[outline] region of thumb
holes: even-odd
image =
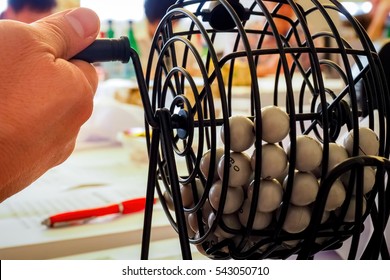
[[[32,26],[37,28],[38,32],[41,33],[42,37],[55,57],[56,58],[60,58],[69,59],[91,44],[96,38],[100,29],[100,20],[95,12],[86,8],[77,8],[72,10],[69,10],[51,15],[33,23]]]

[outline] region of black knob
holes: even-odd
[[[89,62],[89,63],[98,62],[119,61],[123,63],[128,63],[130,59],[131,49],[130,43],[128,37],[123,36],[118,39],[99,39],[95,40],[92,44],[76,55],[72,58],[83,60]]]

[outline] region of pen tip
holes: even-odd
[[[46,219],[42,221],[41,224],[46,226],[50,227],[51,225],[50,219]]]

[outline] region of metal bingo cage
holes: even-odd
[[[390,191],[388,185],[389,159],[389,123],[386,119],[390,106],[386,79],[377,51],[358,21],[339,2],[332,0],[262,0],[217,0],[211,1],[179,0],[168,9],[154,36],[145,77],[136,53],[132,52],[145,112],[149,165],[141,259],[148,259],[154,199],[156,192],[169,221],[177,232],[183,259],[191,259],[194,248],[211,259],[284,259],[288,258],[313,259],[318,252],[347,247],[348,259],[390,259],[384,231],[389,217]],[[342,37],[340,28],[334,23],[338,18],[348,23],[353,36]],[[266,79],[258,76],[265,68],[270,58],[276,61]],[[369,235],[362,239],[362,232],[369,230]],[[186,28],[178,28],[178,23],[186,23]]]

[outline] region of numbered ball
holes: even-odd
[[[290,249],[295,248],[298,244],[302,242],[302,240],[298,239],[300,240],[287,240],[282,242],[282,245],[287,248]]]
[[[193,238],[194,237],[196,232],[191,228],[189,220],[189,214],[190,213],[186,212],[184,214],[186,224],[187,232],[189,238]]]
[[[197,243],[195,246],[199,253],[200,253],[205,256],[210,257],[210,256],[206,251],[214,246],[218,243],[218,238],[212,233],[210,233],[205,239],[202,243]],[[198,231],[195,235],[195,239],[197,239],[201,238],[200,234]]]
[[[275,178],[282,186],[283,184],[285,179],[289,172],[289,164],[288,161],[285,169],[279,176]]]
[[[332,185],[329,192],[326,202],[325,207],[325,211],[330,211],[334,210],[342,205],[345,200],[346,196],[346,192],[344,186],[341,181],[342,180],[337,179]]]
[[[357,197],[353,195],[350,200],[348,206],[345,216],[343,220],[346,222],[354,222],[355,220],[356,207]],[[367,203],[365,198],[362,195],[361,200],[361,204],[362,210],[361,215],[364,215],[367,206],[366,203]],[[336,208],[335,214],[338,216],[342,215],[341,214],[342,207],[341,207],[337,209]]]
[[[305,206],[310,204],[315,201],[318,192],[319,186],[317,178],[311,173],[307,172],[300,172],[295,172],[292,184],[292,189],[290,201],[293,204],[297,206]],[[287,175],[282,186],[286,189],[288,182],[288,177]]]
[[[234,214],[222,214],[221,219],[227,230],[224,230],[222,226],[218,225],[216,227],[214,233],[217,237],[222,238],[230,238],[234,237],[236,232],[240,231],[241,225],[237,213],[232,213]],[[208,225],[210,229],[212,227],[216,217],[216,213],[211,213],[208,220]]]
[[[252,172],[250,158],[244,153],[231,152],[229,160],[229,168],[228,185],[232,187],[241,187],[245,185],[248,181],[251,176]],[[224,178],[225,156],[222,156],[218,165],[218,173],[221,180],[225,179]]]
[[[209,150],[202,156],[202,158],[200,162],[200,170],[205,178],[208,178],[208,176],[212,171],[214,175],[213,177],[213,181],[216,181],[219,177],[217,170],[219,162],[224,153],[224,148],[217,148],[215,151],[215,156],[214,165],[212,168],[210,165],[211,160],[212,156],[212,152],[213,151]]]
[[[264,179],[272,178],[276,178],[280,176],[285,170],[287,166],[287,156],[283,148],[276,144],[263,144],[261,151],[261,177]],[[256,149],[252,155],[251,160],[251,164],[252,170],[256,171],[258,169],[256,166]]]
[[[365,166],[364,169],[363,174],[364,172],[363,189],[363,193],[366,194],[370,191],[371,191],[375,183],[376,179],[376,170],[373,168],[369,166]],[[356,194],[356,188],[354,193]]]
[[[370,166],[365,166],[363,170],[363,194],[367,194],[370,190],[371,191],[375,183],[376,179],[376,170]],[[348,172],[347,172],[341,176],[341,179],[345,187],[348,189],[352,183],[350,179],[351,173],[349,170]],[[354,181],[354,187],[353,194],[356,194],[356,188],[357,180],[359,180],[357,176]]]
[[[295,166],[297,170],[305,172],[311,171],[319,167],[322,161],[322,147],[319,141],[310,136],[306,135],[299,135],[296,140],[296,150],[294,151],[291,150],[291,143],[288,147],[287,152],[291,164],[291,158],[295,155],[296,162]]]
[[[203,223],[199,223],[198,218],[198,216],[196,212],[192,212],[187,214],[187,221],[189,226],[192,230],[194,232],[199,232],[199,225],[201,225],[202,227]]]
[[[379,142],[378,137],[374,131],[366,127],[360,127],[359,130],[358,134],[359,140],[359,148],[358,155],[378,155],[379,149]],[[349,155],[353,157],[354,130],[352,130],[344,137],[343,141],[343,145],[346,149],[347,150]]]
[[[272,219],[272,213],[270,212],[265,212],[255,211],[255,214],[253,223],[252,228],[255,230],[260,230],[266,228],[271,223]],[[248,221],[251,208],[251,203],[249,199],[246,199],[243,205],[238,214],[240,222],[244,227],[248,227]]]
[[[324,211],[322,216],[321,223],[322,224],[324,223],[329,219],[330,215],[330,211]]]
[[[283,226],[282,228],[287,232],[292,233],[297,233],[301,232],[306,229],[310,222],[311,216],[311,211],[309,207],[307,206],[299,206],[289,205]]]
[[[175,211],[174,210],[174,205],[172,197],[168,191],[164,191],[163,195],[164,199],[165,202],[169,210]]]
[[[202,220],[204,224],[207,224],[208,222],[208,218],[209,216],[214,210],[210,203],[208,198],[207,198],[204,203],[202,209],[201,207],[202,213]]]
[[[345,222],[353,222],[355,221],[356,205],[357,198],[356,196],[352,196],[344,219]],[[364,214],[366,210],[366,199],[363,197],[361,197],[362,216]]]
[[[283,189],[280,183],[276,179],[270,180],[265,180],[260,180],[258,197],[257,204],[257,211],[264,212],[271,212],[277,209],[280,205],[282,201],[283,195]],[[252,201],[254,189],[254,180],[249,187],[247,193],[248,199]]]
[[[328,168],[328,172],[332,170],[335,166],[349,158],[347,150],[343,147],[343,146],[336,143],[329,143],[329,149]]]
[[[269,143],[276,143],[282,141],[288,134],[290,129],[289,118],[288,114],[279,107],[275,106],[266,106],[261,109],[262,129],[262,140]],[[255,126],[256,128],[256,123]]]
[[[182,200],[183,206],[186,207],[190,207],[194,204],[195,200],[195,197],[193,191],[193,186],[190,184],[185,184],[187,185],[182,185],[181,184],[180,189]],[[197,191],[197,200],[198,200],[202,197],[204,190],[202,182],[197,178],[195,180],[195,187]]]
[[[229,118],[230,142],[230,149],[235,152],[242,152],[250,148],[253,144],[255,139],[254,128],[253,122],[245,116],[236,115]],[[221,139],[224,144],[226,143],[225,132],[226,130],[225,125],[222,125],[220,131]]]
[[[333,235],[331,234],[335,232],[333,230],[329,230],[327,229],[322,231],[322,232],[326,233],[325,232],[329,233],[329,236],[322,236],[320,237],[315,238],[315,243],[318,244],[323,244],[333,238],[331,237],[329,237]]]
[[[239,210],[244,200],[244,190],[240,187],[232,187],[228,186],[226,190],[226,198],[223,210],[223,214],[230,214],[235,212]],[[219,206],[223,189],[222,188],[222,182],[219,180],[214,183],[210,189],[209,194],[209,201],[214,210],[219,210]]]

